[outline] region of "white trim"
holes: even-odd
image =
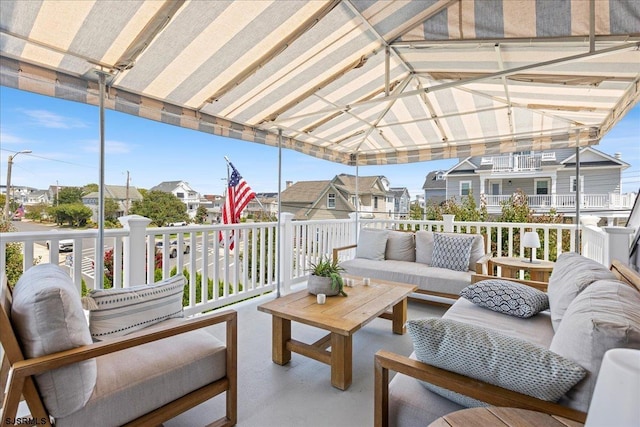
[[[488,195],[502,195],[503,183],[503,179],[491,179],[489,180],[488,181],[488,187],[491,194]],[[499,185],[499,189],[497,194],[493,194],[492,189],[493,191],[493,187],[494,183]]]
[[[576,193],[576,191],[574,188],[574,184],[576,179],[576,175],[572,175],[571,177],[570,175],[569,192],[572,193]],[[580,175],[580,189],[583,194],[584,191],[584,175]]]
[[[547,191],[546,195],[550,195],[552,194],[551,187],[551,178],[547,177],[545,178],[534,178],[534,195],[539,195],[538,190],[537,183],[543,181],[547,182]]]
[[[465,196],[468,194],[463,194],[463,184],[468,184],[468,190],[470,194],[472,190],[472,181],[470,180],[466,180],[464,181],[460,181],[459,184],[459,195],[461,196]]]
[[[327,193],[327,209],[335,209],[336,207],[336,194],[334,193]],[[331,206],[330,199],[331,201],[331,196],[333,196],[333,206]]]

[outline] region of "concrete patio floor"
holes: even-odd
[[[391,321],[377,318],[355,333],[353,340],[353,383],[345,392],[330,386],[330,366],[294,353],[291,362],[284,366],[275,365],[271,359],[271,316],[256,309],[258,305],[275,297],[268,295],[232,306],[238,313],[238,427],[298,427],[346,426],[355,427],[373,425],[373,404],[374,382],[373,359],[376,351],[384,349],[406,355],[412,353],[412,344],[409,335],[396,335],[391,332]],[[203,426],[224,414],[224,396],[219,396],[165,423],[164,427],[184,427]],[[408,319],[435,316],[440,317],[447,309],[415,302],[408,302]],[[325,331],[292,322],[292,337],[310,344],[325,335]],[[222,328],[213,330],[215,334],[224,337],[224,332]]]

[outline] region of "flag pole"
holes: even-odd
[[[277,234],[278,238],[277,247],[277,252],[276,256],[278,261],[278,264],[276,280],[276,298],[280,298],[281,294],[280,284],[281,272],[281,267],[283,264],[281,260],[281,245],[282,241],[281,230],[281,178],[282,172],[281,168],[282,160],[282,129],[278,129],[278,202],[277,225]]]

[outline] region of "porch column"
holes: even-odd
[[[622,262],[627,265],[629,261],[630,235],[634,232],[635,229],[623,227],[612,226],[610,227],[601,227],[606,234],[605,247],[605,255],[604,257],[605,265],[609,266],[614,259]]]
[[[454,232],[454,226],[453,221],[454,223],[455,215],[453,214],[445,214],[443,215],[444,227],[444,232]]]
[[[278,239],[282,247],[279,252],[280,258],[278,261],[280,271],[281,289],[286,294],[290,289],[292,278],[292,257],[294,256],[293,241],[293,222],[294,214],[282,211],[281,216],[280,232],[283,239]]]
[[[550,190],[551,194],[551,207],[557,207],[556,193],[557,181],[557,174],[553,172],[550,176],[551,186]]]
[[[146,227],[152,222],[148,218],[138,215],[129,215],[118,218],[119,222],[123,225],[124,229],[129,231],[128,237],[124,237],[123,266],[123,287],[129,287],[133,285],[146,283],[146,276],[145,272],[146,260]]]
[[[485,192],[485,177],[481,176],[480,177],[480,181],[479,196],[482,197],[482,196]]]

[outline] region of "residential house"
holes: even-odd
[[[406,187],[394,187],[389,189],[389,195],[392,199],[391,202],[394,209],[388,213],[394,219],[407,219],[409,218],[411,199],[409,191]]]
[[[182,181],[165,181],[151,188],[150,191],[160,191],[174,194],[179,199],[186,205],[189,217],[193,219],[201,202],[200,198],[200,194],[189,186],[188,182]]]
[[[310,181],[300,181],[293,184],[288,184],[287,188],[281,193],[281,208],[283,212],[293,213],[296,220],[315,219],[347,219],[350,213],[356,212],[356,195],[357,193],[360,211],[363,217],[388,217],[388,211],[393,208],[387,202],[387,194],[389,190],[388,181],[385,177],[381,176],[358,177],[357,192],[356,191],[356,177],[348,174],[336,175],[332,180]]]
[[[423,185],[425,204],[434,204],[438,205],[445,201],[447,197],[447,190],[446,171],[442,170],[428,172]]]
[[[26,206],[31,206],[41,204],[50,204],[52,200],[50,197],[49,191],[45,190],[35,190],[26,195],[27,199],[25,205]]]
[[[545,213],[553,209],[569,217],[574,216],[576,208],[576,192],[579,184],[581,192],[579,202],[582,213],[610,218],[627,215],[636,195],[621,195],[621,172],[630,166],[621,159],[619,154],[611,156],[591,147],[585,147],[579,151],[580,169],[580,177],[576,179],[576,149],[564,149],[540,152],[526,151],[501,155],[468,157],[462,160],[446,172],[446,197],[462,197],[472,193],[479,205],[481,197],[485,199],[489,213],[500,213],[502,201],[508,200],[517,190],[522,190],[528,197],[529,206],[538,213]]]
[[[113,199],[118,205],[118,211],[116,216],[119,217],[127,214],[131,205],[135,201],[141,201],[143,198],[141,194],[136,187],[129,186],[105,185],[104,188],[104,195],[105,199]],[[82,203],[92,209],[92,221],[98,221],[99,192],[92,192],[82,197]]]
[[[223,195],[208,195],[203,195],[201,200],[200,205],[205,207],[207,211],[206,223],[221,223],[222,209],[225,200]]]
[[[256,193],[256,197],[249,202],[243,213],[245,215],[250,215],[254,218],[272,218],[277,216],[278,212],[278,192],[270,192],[268,193]]]

